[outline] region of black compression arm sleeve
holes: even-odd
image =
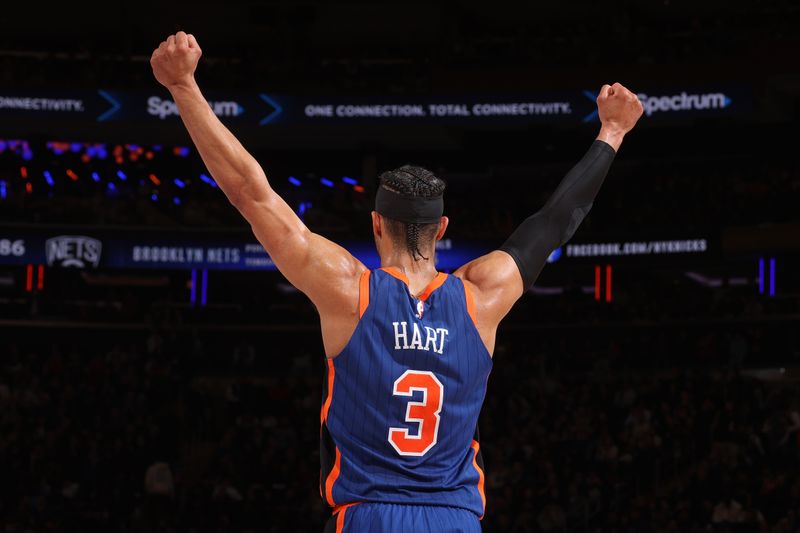
[[[523,222],[500,248],[513,257],[520,271],[525,289],[529,288],[537,278],[551,252],[569,240],[589,211],[614,159],[615,151],[605,142],[596,139],[579,163],[568,172],[543,208]]]

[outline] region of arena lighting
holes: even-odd
[[[563,294],[565,288],[561,287],[540,287],[535,285],[531,287],[530,291],[535,294],[548,295],[558,295]]]
[[[176,186],[182,189],[186,187],[186,183],[181,180],[177,178],[176,178],[172,180]]]
[[[173,150],[174,155],[181,157],[188,157],[190,152],[189,148],[187,147],[175,147]]]
[[[334,187],[334,183],[330,180],[324,177],[323,177],[321,178],[320,179],[320,183],[325,186],[330,188]]]
[[[26,292],[32,292],[33,288],[33,265],[29,263],[26,267],[26,283],[25,288]]]
[[[347,176],[343,176],[342,179],[343,182],[350,185],[356,185],[358,184],[357,180]]]
[[[353,188],[356,192],[362,193],[366,190],[365,189],[363,186],[359,185],[355,185]]]
[[[153,184],[157,186],[161,185],[161,181],[160,180],[155,174],[151,173],[148,177],[149,177],[149,179]]]
[[[758,264],[758,285],[760,294],[764,294],[764,257],[760,257]]]
[[[158,195],[155,193],[154,192],[151,196],[151,200],[154,202],[156,202],[158,199]]]
[[[42,291],[44,287],[44,265],[39,264],[41,265],[38,265],[37,274],[37,289],[38,291]]]
[[[208,184],[214,188],[218,188],[217,184],[212,178],[205,174],[201,173],[199,177],[202,181]]]
[[[612,301],[612,269],[611,265],[606,265],[606,295],[605,299],[607,303]]]
[[[312,207],[312,203],[310,202],[301,202],[299,206],[298,207],[298,216],[302,219],[304,214],[307,210],[308,209]]]
[[[32,160],[33,158],[33,152],[30,150],[24,150],[22,156],[23,160],[28,161]]]
[[[7,197],[7,185],[5,180],[0,180],[0,199],[6,199]]]
[[[54,186],[54,181],[50,172],[46,170],[43,173],[44,176],[46,181],[51,187]]]
[[[31,194],[32,192],[32,184],[29,182],[25,184],[26,193]]]
[[[684,273],[685,276],[695,282],[706,287],[712,288],[716,288],[721,287],[723,282],[721,278],[716,278],[708,277],[702,274],[695,272],[688,271]]]
[[[20,175],[22,178],[23,179],[27,179],[28,175],[27,167],[25,166],[21,166],[20,169]]]
[[[98,173],[96,172],[92,172],[91,176],[94,181],[99,183],[100,182],[100,178]]]
[[[596,264],[595,269],[595,274],[594,295],[594,299],[599,302],[601,298],[601,266]]]
[[[67,175],[71,180],[76,181],[79,179],[78,175],[73,171],[71,169],[67,169],[66,172]]]
[[[197,270],[192,268],[191,272],[190,295],[190,305],[194,306],[196,304],[197,282]]]
[[[296,178],[293,176],[289,176],[288,179],[289,182],[293,185],[298,187],[302,185],[301,181]]]
[[[126,175],[122,170],[118,170],[116,173],[120,180],[125,181],[127,180],[127,176]]]
[[[201,283],[201,306],[206,306],[207,302],[208,273],[208,269],[203,269],[201,275],[202,278]]]
[[[107,185],[107,189],[110,191],[114,191],[116,190],[116,186],[112,182],[108,182]]]
[[[774,298],[775,294],[775,259],[770,257],[770,273],[769,292],[769,296]]]
[[[173,203],[176,205],[181,205],[181,201],[179,197],[174,197],[173,199]]]

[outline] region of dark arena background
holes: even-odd
[[[196,77],[215,112],[262,164],[273,186],[314,231],[343,244],[371,268],[378,267],[370,225],[378,173],[405,163],[424,165],[448,181],[445,210],[452,222],[437,254],[439,269],[449,271],[499,245],[523,219],[538,209],[600,129],[594,101],[601,84],[620,82],[638,94],[646,111],[623,145],[590,214],[569,243],[553,252],[541,276],[501,325],[480,427],[486,468],[487,513],[481,524],[486,532],[585,532],[800,531],[800,135],[800,6],[792,0],[740,2],[674,0],[603,2],[261,2],[232,2],[4,3],[0,14],[0,532],[320,532],[330,513],[319,495],[319,417],[324,359],[316,310],[278,272],[201,162],[169,96],[151,75],[150,53],[167,35],[181,29],[195,34],[204,51]]]

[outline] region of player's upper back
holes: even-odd
[[[324,456],[322,488],[329,504],[338,505],[355,501],[375,501],[441,504],[468,508],[482,515],[482,495],[478,487],[483,475],[477,464],[476,426],[492,361],[475,325],[470,296],[460,278],[440,273],[417,298],[409,292],[408,281],[399,270],[388,268],[365,273],[361,285],[361,319],[345,349],[328,363],[327,388],[322,409],[323,455],[330,453],[330,469],[326,468]]]

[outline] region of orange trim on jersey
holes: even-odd
[[[474,452],[473,461],[473,465],[479,475],[478,488],[479,493],[482,501],[482,509],[485,514],[486,500],[484,486],[485,477],[483,471],[480,467],[477,462],[477,455],[479,451],[480,447],[479,442],[473,439],[471,446]],[[482,514],[480,518],[482,521],[483,515]]]
[[[364,502],[352,502],[350,503],[338,505],[333,509],[332,514],[332,515],[336,515],[338,513],[358,504],[362,503]]]
[[[359,318],[363,317],[364,314],[369,304],[370,295],[369,292],[369,282],[371,271],[365,270],[361,275],[360,279],[359,296]]]
[[[334,359],[327,359],[328,371],[328,379],[327,396],[323,405],[320,416],[320,425],[324,424],[326,422],[328,413],[332,399],[333,390],[335,375]]]
[[[336,533],[342,533],[344,527],[345,521],[345,517],[347,509],[355,505],[357,505],[362,502],[355,502],[343,505],[336,508],[333,513],[335,515],[338,513],[336,524]]]
[[[440,272],[425,288],[417,298],[422,301],[425,301],[430,295],[434,291],[442,285],[446,281],[448,274]],[[404,283],[410,288],[410,282],[405,274],[395,267],[382,267],[381,269]]]
[[[325,493],[327,502],[331,506],[335,506],[335,503],[332,492],[334,484],[338,478],[340,472],[341,460],[341,454],[337,446],[335,449],[335,461],[333,467],[326,480],[325,485]]]
[[[409,280],[405,274],[395,267],[384,267],[380,269],[402,281],[408,286],[410,284]]]
[[[336,533],[342,533],[344,529],[345,521],[345,516],[348,509],[353,506],[354,506],[359,504],[363,502],[354,502],[346,504],[337,506],[333,511],[333,515],[337,516],[336,525]]]
[[[419,301],[426,301],[433,291],[437,289],[447,280],[448,274],[440,272],[428,285],[418,297]]]
[[[464,287],[466,303],[467,311],[472,320],[477,328],[477,319],[472,292],[468,285],[466,281],[462,280],[463,285]]]
[[[341,511],[337,517],[336,524],[336,533],[342,533],[344,529],[345,520],[346,512],[346,508]]]

